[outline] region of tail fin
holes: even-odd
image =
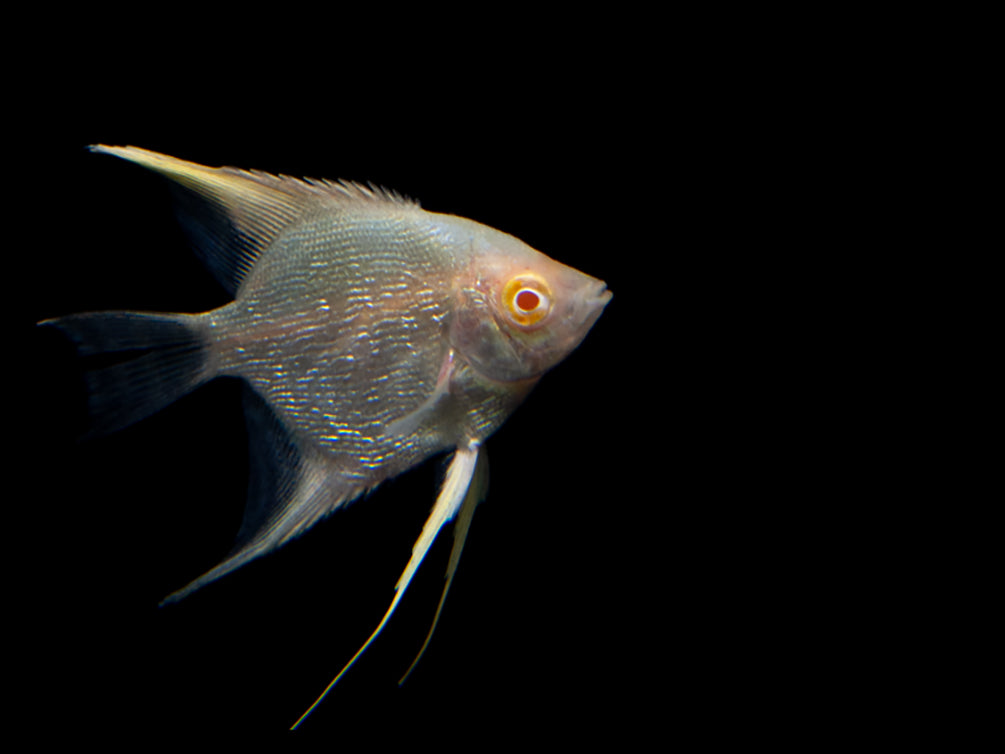
[[[209,366],[204,325],[200,315],[143,313],[122,311],[77,314],[43,321],[39,325],[57,328],[68,336],[76,346],[78,355],[84,359],[89,423],[85,437],[96,437],[114,432],[153,414],[215,376]]]

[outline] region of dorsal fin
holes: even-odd
[[[307,212],[325,205],[334,207],[361,203],[389,203],[415,207],[416,203],[384,189],[347,182],[303,179],[227,167],[211,168],[140,148],[93,145],[91,151],[118,156],[166,176],[184,190],[177,193],[180,220],[202,260],[225,289],[234,296],[257,259],[284,227]]]

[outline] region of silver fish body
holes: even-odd
[[[391,193],[347,183],[301,180],[227,168],[207,168],[134,147],[95,147],[168,176],[179,190],[180,216],[204,262],[233,296],[233,302],[203,314],[98,313],[74,315],[45,322],[68,333],[82,355],[120,354],[125,360],[88,374],[92,435],[114,431],[148,415],[209,380],[224,375],[243,378],[251,457],[248,504],[235,547],[222,563],[166,599],[172,602],[297,536],[322,517],[377,485],[443,450],[457,450],[436,503],[397,587],[395,598],[371,640],[387,621],[439,529],[460,512],[445,596],[474,506],[485,495],[484,441],[505,421],[543,374],[577,347],[611,298],[602,282],[546,257],[512,236],[463,218],[429,212]]]
[[[462,334],[453,344],[450,326],[461,327],[452,314],[473,249],[512,241],[501,233],[458,218],[439,216],[399,204],[364,203],[353,215],[329,215],[307,220],[278,238],[267,257],[260,260],[232,303],[206,315],[208,336],[217,373],[244,377],[298,436],[306,438],[331,460],[340,486],[365,488],[415,465],[430,455],[470,439],[484,440],[501,425],[540,374],[524,373],[500,381],[491,371],[481,375],[465,357]]]

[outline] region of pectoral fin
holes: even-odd
[[[365,651],[386,625],[441,528],[454,517],[468,498],[468,491],[478,466],[479,444],[473,441],[465,447],[458,448],[451,462],[438,497],[417,541],[413,547],[412,555],[395,587],[396,593],[388,609],[374,631],[317,699],[290,728],[295,729],[303,722]]]
[[[432,393],[420,406],[410,413],[390,423],[384,432],[389,436],[394,437],[406,436],[414,431],[429,418],[435,416],[439,401],[448,394],[451,380],[456,369],[453,349],[449,349],[444,357],[436,384]]]

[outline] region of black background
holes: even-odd
[[[20,392],[29,422],[22,463],[34,481],[18,536],[17,614],[32,672],[18,681],[26,716],[90,735],[111,731],[282,735],[375,627],[436,494],[444,459],[435,459],[327,519],[294,543],[172,606],[158,609],[158,600],[219,562],[229,549],[240,521],[247,471],[238,385],[224,380],[208,385],[149,420],[107,438],[77,443],[83,397],[71,350],[53,333],[31,328],[34,321],[78,311],[116,309],[204,311],[227,299],[190,252],[174,221],[163,179],[117,159],[87,152],[88,143],[132,144],[210,165],[225,164],[286,174],[373,182],[418,199],[430,210],[454,213],[492,225],[608,283],[615,298],[584,344],[549,375],[487,446],[491,467],[490,497],[478,510],[457,578],[429,651],[404,687],[396,684],[422,642],[438,598],[451,538],[442,536],[389,627],[302,728],[327,740],[449,738],[473,725],[485,739],[625,735],[665,714],[670,625],[682,619],[666,609],[682,587],[667,582],[675,535],[666,525],[675,477],[672,444],[676,328],[667,265],[674,219],[667,193],[667,113],[652,106],[658,79],[636,80],[598,54],[542,71],[494,70],[471,76],[462,64],[425,70],[422,58],[401,69],[327,71],[315,60],[306,81],[273,80],[214,61],[132,79],[128,71],[151,56],[140,42],[78,59],[33,94],[15,154],[24,191],[16,222],[28,231],[22,280],[31,306],[17,315],[30,342],[31,363]],[[660,319],[647,319],[641,304],[660,303]]]
[[[280,738],[377,625],[436,493],[442,458],[413,470],[317,525],[303,537],[166,609],[158,601],[217,563],[228,552],[240,522],[247,469],[238,389],[224,380],[209,385],[142,423],[96,442],[75,442],[84,398],[71,353],[60,339],[33,326],[40,319],[91,309],[205,311],[227,299],[185,246],[161,178],[120,160],[87,152],[88,143],[132,144],[202,163],[376,183],[420,200],[426,209],[462,215],[511,233],[544,253],[606,281],[614,297],[582,346],[552,372],[486,446],[491,465],[490,497],[478,510],[455,583],[432,645],[408,683],[396,684],[421,644],[439,596],[449,536],[434,547],[389,627],[298,733],[331,744],[481,746],[489,744],[619,745],[831,735],[873,713],[831,682],[857,673],[856,637],[868,635],[868,618],[839,609],[851,594],[840,584],[861,555],[834,543],[855,518],[841,467],[870,461],[844,448],[833,468],[820,436],[844,398],[817,378],[840,369],[811,348],[826,337],[811,314],[821,272],[816,259],[838,267],[839,228],[814,221],[825,198],[811,175],[828,169],[812,133],[801,84],[771,89],[792,63],[752,44],[733,56],[720,39],[721,20],[653,20],[618,12],[608,16],[461,20],[462,32],[388,14],[361,25],[297,16],[297,30],[204,28],[206,19],[175,15],[106,27],[102,18],[61,19],[62,36],[38,34],[32,55],[12,66],[7,153],[10,317],[21,337],[7,361],[17,439],[10,454],[8,608],[20,726],[81,739],[215,734],[221,740]]]

